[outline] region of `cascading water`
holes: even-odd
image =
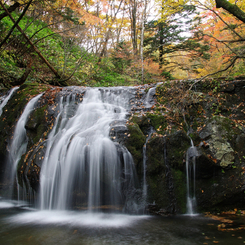
[[[196,156],[198,155],[196,147],[194,145],[192,139],[191,142],[191,147],[187,150],[186,159],[186,171],[187,191],[187,213],[185,214],[192,215],[196,214],[196,205],[195,187],[195,183],[196,163]]]
[[[5,105],[6,105],[13,94],[19,87],[15,87],[10,90],[8,95],[4,97],[1,104],[0,105],[0,117],[2,114],[2,112]]]
[[[43,94],[40,94],[29,101],[24,110],[16,125],[12,141],[10,146],[9,153],[8,165],[10,165],[9,176],[9,180],[11,184],[11,192],[10,190],[11,196],[13,193],[14,181],[16,177],[17,179],[16,172],[18,163],[21,157],[26,151],[28,140],[26,135],[26,131],[25,126],[27,121],[30,114],[34,108],[35,105],[39,99],[42,95]],[[19,189],[20,186],[17,183],[18,197],[20,192]],[[16,178],[16,182],[18,182],[17,180]],[[17,198],[20,199],[20,197]]]
[[[147,108],[151,107],[154,103],[154,96],[156,91],[156,87],[153,87],[149,89],[146,95],[144,102],[144,106]]]
[[[67,120],[66,113],[74,105],[74,101],[69,99],[61,98],[60,111],[53,128],[49,135],[44,159],[42,166],[40,177],[40,209],[44,209],[63,210],[71,208],[84,208],[93,211],[104,209],[104,208],[116,210],[124,208],[129,209],[133,206],[133,194],[135,177],[133,160],[130,153],[122,146],[112,141],[109,137],[112,122],[114,123],[125,125],[125,120],[130,104],[127,89],[94,89],[87,89],[82,102],[78,106],[73,116]]]

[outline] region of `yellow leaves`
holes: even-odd
[[[158,4],[158,8],[161,18],[161,20],[159,21],[163,22],[167,19],[172,15],[182,10],[184,5],[189,1],[187,0],[157,0]]]
[[[90,26],[98,25],[102,23],[100,18],[96,16],[91,13],[88,12],[84,10],[80,10],[81,19],[80,17],[79,21],[80,23],[85,22],[85,23],[87,27]]]

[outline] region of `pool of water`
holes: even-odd
[[[140,216],[134,215],[112,214],[104,213],[90,214],[85,212],[73,211],[40,211],[33,209],[21,207],[12,202],[2,201],[0,204],[0,244],[11,245],[15,244],[17,245],[36,244],[34,245],[65,244],[97,245],[106,244],[150,244],[154,245],[163,244],[169,245],[202,244],[213,244],[217,243],[226,245],[235,244],[245,244],[245,232],[241,223],[239,228],[232,228],[228,231],[222,231],[217,228],[225,226],[221,221],[211,219],[202,215],[190,216],[181,215],[179,216],[168,217],[145,215]]]

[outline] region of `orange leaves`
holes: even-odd
[[[202,17],[202,24],[197,27],[197,34],[199,30],[202,34],[202,42],[210,46],[209,55],[210,53],[210,61],[202,61],[203,65],[203,68],[201,72],[200,77],[208,74],[213,73],[226,68],[231,61],[237,54],[242,47],[242,42],[231,42],[234,40],[238,40],[245,35],[244,24],[233,16],[229,14],[225,13],[221,10],[209,7],[206,3],[203,8],[207,7],[205,12],[201,15]],[[237,65],[240,62],[239,66],[242,65],[242,61],[237,61]]]
[[[213,161],[215,163],[217,163],[217,159],[213,157],[209,154],[210,155],[207,155],[209,159]]]
[[[102,23],[101,19],[93,14],[86,11],[82,9],[79,11],[81,16],[79,20],[80,23],[85,22],[85,24],[87,27],[97,25],[102,24]]]

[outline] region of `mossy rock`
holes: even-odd
[[[235,149],[237,145],[237,141],[238,135],[242,134],[242,130],[235,126],[234,122],[228,118],[216,116],[211,119],[207,125],[199,134],[202,139],[206,141],[209,146],[209,151],[213,158],[217,159],[217,163],[219,166],[226,167],[229,165],[233,164],[235,157]]]
[[[151,126],[151,121],[149,117],[147,116],[139,116],[135,115],[131,120],[131,121],[139,126],[144,135],[147,135]]]
[[[186,196],[187,192],[186,181],[186,176],[184,172],[172,168],[171,171],[173,178],[174,188],[174,192],[176,199],[176,209],[177,213],[186,213]]]
[[[142,154],[143,152],[143,146],[146,140],[146,138],[142,131],[140,129],[139,125],[134,123],[129,124],[131,125],[127,125],[129,134],[128,133],[128,137],[125,141],[125,145],[129,151],[132,155],[134,160],[135,165],[140,168],[142,166],[143,158]]]
[[[153,176],[147,176],[148,194],[148,202],[151,203],[156,203],[158,207],[165,210],[166,213],[169,206],[170,206],[170,202],[168,197],[168,193],[166,177],[165,172],[159,172],[159,173]]]
[[[149,202],[155,202],[160,209],[160,212],[165,214],[170,213],[172,214],[176,212],[180,213],[184,213],[186,208],[186,178],[185,173],[180,170],[172,168],[169,163],[167,156],[168,154],[167,143],[167,139],[162,137],[155,136],[150,139],[147,145],[147,181],[149,193]]]
[[[47,130],[47,122],[45,119],[45,117],[48,105],[45,105],[34,110],[29,117],[29,118],[26,124],[27,133],[32,144],[36,144],[43,136],[43,135]]]
[[[166,164],[164,157],[164,138],[155,136],[151,138],[148,142],[146,150],[147,154],[147,170],[146,174],[148,189],[148,203],[154,203],[158,206],[161,213],[170,213],[172,212],[169,208],[173,202],[173,200],[170,200],[169,194],[168,183],[168,178],[166,174],[167,169]]]
[[[161,137],[152,137],[148,142],[146,150],[147,150],[147,175],[154,175],[160,173],[160,172],[165,171],[165,167],[164,150],[164,139]]]
[[[9,146],[11,139],[11,137],[13,134],[15,126],[25,107],[28,102],[32,97],[37,95],[45,91],[45,90],[49,87],[45,85],[41,85],[37,83],[33,83],[31,84],[25,84],[21,86],[20,87],[12,96],[8,102],[7,106],[4,109],[2,114],[0,118],[0,133],[2,137],[1,136],[0,145],[0,155],[2,159],[6,158],[7,151],[6,150],[8,144]]]
[[[172,168],[183,170],[185,163],[184,165],[185,155],[187,150],[191,145],[191,141],[187,134],[183,131],[179,131],[167,137],[167,158],[170,165]]]
[[[151,125],[153,126],[156,131],[160,134],[164,134],[166,130],[166,128],[168,124],[166,117],[162,115],[153,114],[151,113],[147,113],[147,116],[150,120]]]

